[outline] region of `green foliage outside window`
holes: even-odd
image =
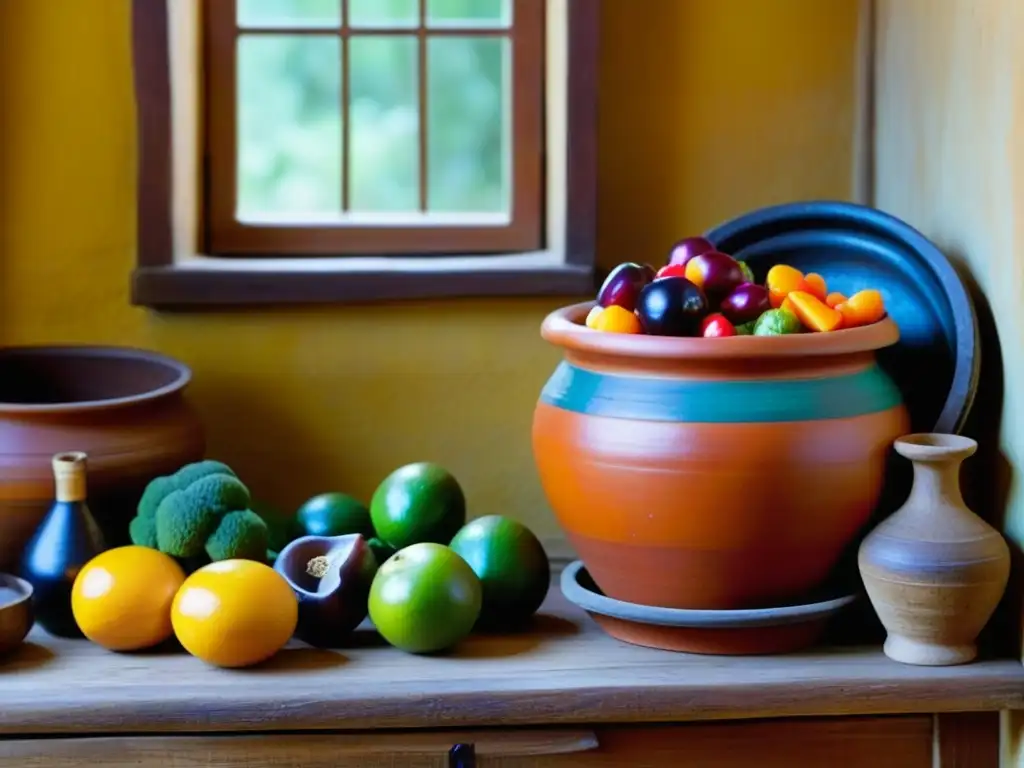
[[[241,34],[238,53],[239,215],[331,215],[342,211],[342,53],[340,36],[331,32],[340,24],[340,0],[238,0],[240,26],[323,28],[323,34]],[[505,36],[448,35],[432,36],[427,43],[428,209],[432,212],[507,212],[509,204],[509,134],[510,42]],[[419,209],[419,175],[418,42],[412,28],[409,35],[358,35],[358,27],[413,27],[418,24],[418,0],[349,0],[349,17],[353,30],[349,53],[350,208],[362,212],[413,212]],[[493,28],[507,25],[510,0],[428,0],[428,26]]]

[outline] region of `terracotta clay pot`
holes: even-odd
[[[908,664],[939,666],[969,662],[977,656],[975,640],[993,614],[1007,586],[1010,569],[1010,549],[1000,533],[966,507],[960,491],[959,474],[962,462],[976,451],[977,445],[971,438],[942,434],[908,435],[894,442],[896,451],[914,463],[914,484],[907,502],[866,536],[859,550],[859,567],[869,598],[888,634],[883,648],[889,657]]]
[[[544,491],[564,531],[602,593],[620,601],[673,608],[734,609],[776,606],[802,600],[823,582],[870,517],[880,496],[887,458],[893,439],[907,430],[908,418],[897,388],[876,364],[874,351],[895,343],[900,333],[890,319],[862,328],[826,333],[772,337],[678,338],[602,333],[582,325],[591,302],[555,311],[544,320],[541,336],[564,350],[564,359],[543,390],[533,418],[533,449]]]
[[[128,543],[127,526],[146,483],[158,475],[171,473],[186,463],[203,458],[205,437],[197,415],[182,396],[192,374],[184,364],[152,352],[127,348],[80,346],[41,346],[0,348],[0,571],[15,567],[28,540],[48,510],[53,498],[52,455],[77,450],[89,454],[90,508],[110,547]]]

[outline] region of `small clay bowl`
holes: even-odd
[[[31,628],[34,620],[32,605],[33,588],[27,581],[12,575],[0,573],[0,654],[6,654],[21,644]]]
[[[811,646],[818,640],[829,619],[840,610],[855,601],[856,595],[845,595],[818,602],[769,608],[734,610],[696,610],[645,606],[613,599],[603,595],[591,579],[581,561],[574,561],[561,574],[561,589],[567,599],[585,610],[606,633],[619,640],[632,644],[672,651],[712,655],[761,655],[789,653]]]

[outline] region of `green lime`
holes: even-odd
[[[365,505],[356,499],[346,494],[335,492],[330,492],[314,496],[301,505],[296,514],[296,518],[302,535],[325,536],[336,536],[359,533],[368,539],[374,535],[369,511]]]
[[[269,548],[276,553],[293,540],[303,533],[300,530],[295,516],[286,514],[278,508],[264,501],[254,499],[251,504],[251,509],[264,520],[268,528],[268,538]]]
[[[450,648],[468,635],[479,617],[482,601],[482,590],[480,582],[466,561],[446,546],[424,542],[400,550],[379,568],[370,588],[368,604],[369,616],[380,635],[390,644],[409,653],[432,653]]]
[[[758,336],[784,335],[798,333],[803,329],[796,315],[786,310],[780,308],[764,311],[756,322],[753,335]]]
[[[378,563],[383,563],[396,553],[396,550],[389,546],[378,538],[370,538],[367,543],[373,553]]]
[[[536,612],[547,595],[551,578],[548,558],[539,540],[526,526],[512,519],[495,514],[473,520],[461,529],[451,541],[450,548],[466,561],[481,581],[483,593],[483,603],[478,626],[487,629],[507,629],[522,626]]]
[[[378,538],[396,550],[418,543],[427,542],[446,544],[466,521],[466,503],[462,489],[453,475],[438,465],[427,462],[405,465],[391,473],[376,490],[371,500],[370,513],[372,524]]]

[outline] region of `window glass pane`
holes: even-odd
[[[351,27],[406,28],[419,26],[419,0],[348,0],[348,23]]]
[[[238,47],[238,201],[239,218],[265,218],[273,215],[295,217],[305,214],[339,213],[341,206],[341,157],[340,38],[335,35],[264,35],[240,36]]]
[[[503,38],[485,37],[445,37],[431,38],[428,45],[428,209],[433,212],[507,212],[509,208],[509,162],[510,150],[507,125],[510,99],[508,71],[509,41]]]
[[[427,0],[427,26],[442,27],[506,27],[510,25],[512,15],[511,0]],[[541,0],[531,0],[537,2]]]
[[[368,212],[411,212],[419,210],[419,127],[417,62],[418,40],[414,35],[350,37],[349,65],[351,98],[349,115],[350,135],[349,173],[350,179],[350,210]]]
[[[341,0],[236,0],[239,27],[339,27],[341,19]],[[212,0],[212,2],[222,2],[225,0]]]

